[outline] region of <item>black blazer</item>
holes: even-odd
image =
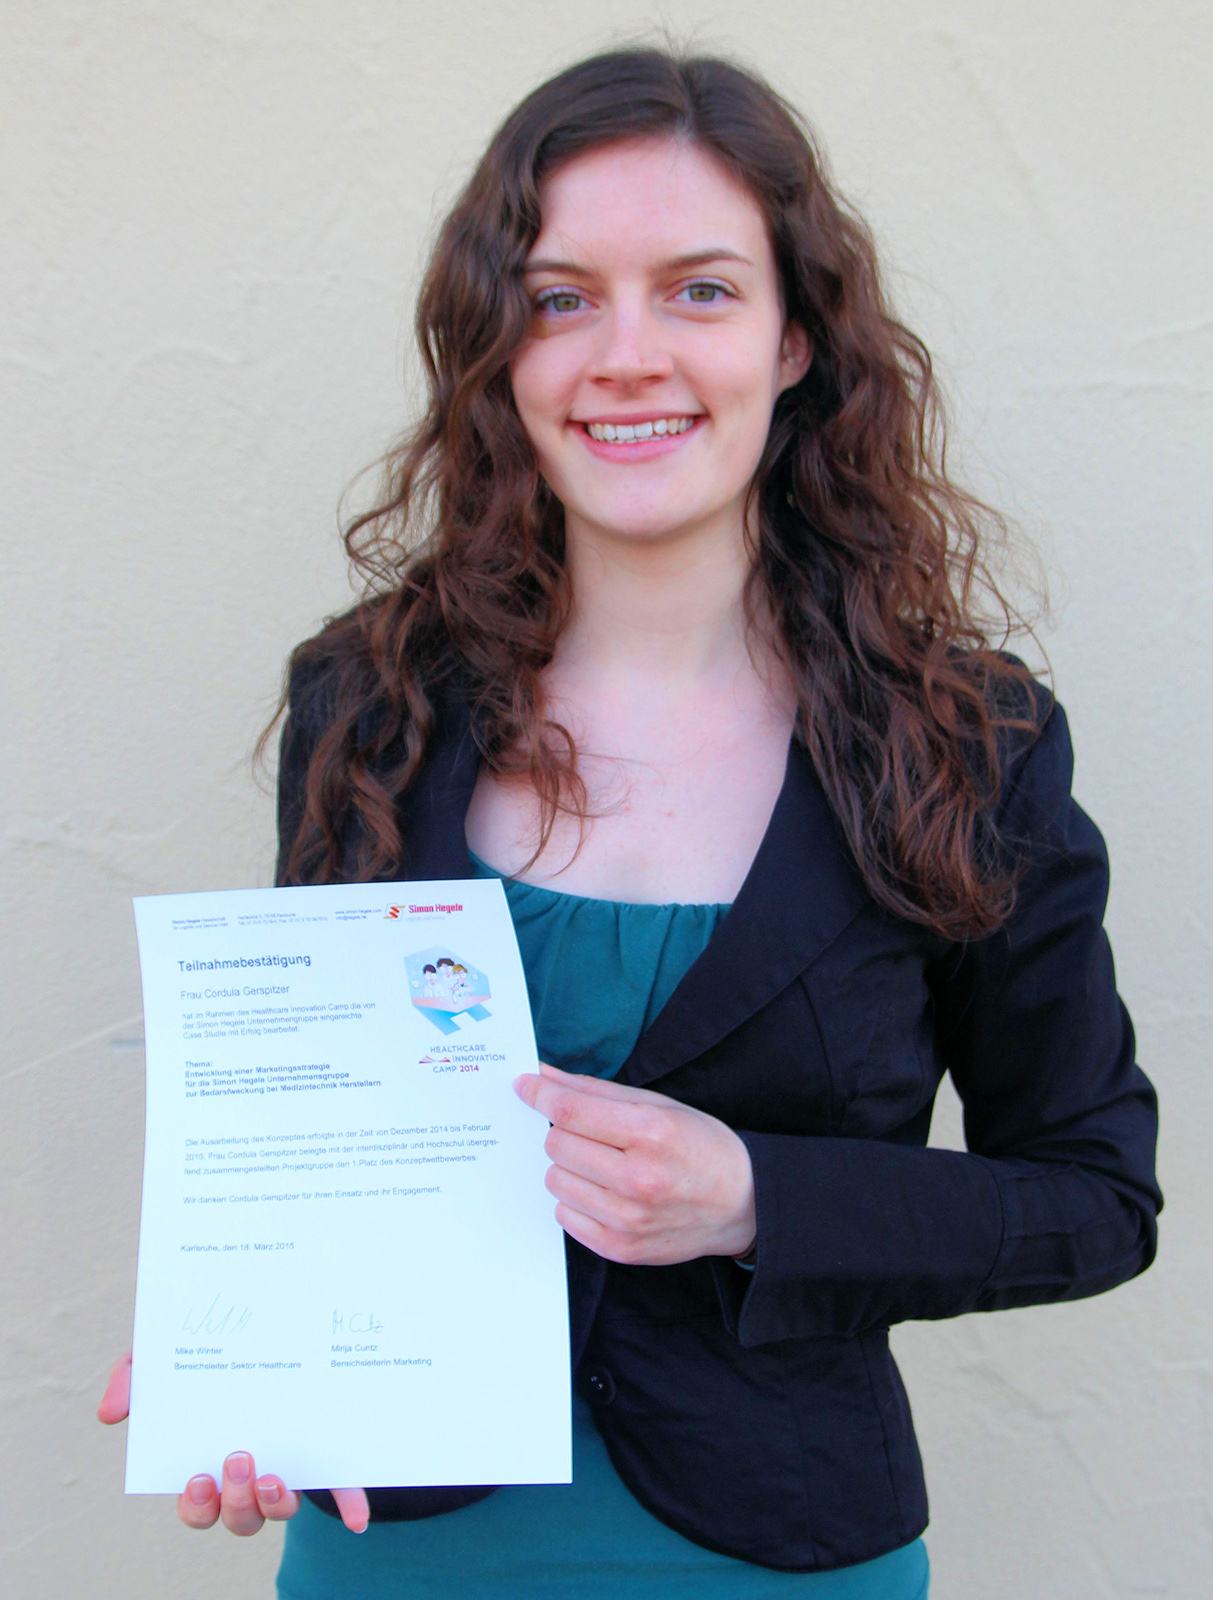
[[[717,1116],[740,1133],[752,1156],[759,1228],[755,1271],[718,1257],[667,1267],[620,1267],[567,1240],[574,1371],[624,1483],[653,1514],[698,1544],[775,1569],[820,1570],[862,1562],[912,1541],[927,1524],[927,1500],[908,1402],[887,1342],[891,1323],[1084,1297],[1121,1284],[1151,1263],[1161,1197],[1154,1179],[1155,1096],[1135,1062],[1132,1026],[1115,990],[1112,957],[1102,925],[1109,869],[1101,835],[1070,796],[1072,756],[1064,713],[1039,690],[1040,738],[1012,753],[997,822],[1031,859],[1011,918],[995,936],[955,944],[879,908],[858,877],[807,753],[794,742],[769,828],[733,908],[618,1074]],[[463,705],[444,711],[428,763],[401,808],[406,856],[393,876],[422,879],[472,876],[463,825],[479,764]],[[297,829],[308,756],[325,723],[323,674],[294,682],[280,768],[280,867]],[[457,1508],[490,1490],[371,1490],[374,1515],[404,1519]],[[964,1102],[967,1153],[925,1148],[936,1089],[947,1070]]]

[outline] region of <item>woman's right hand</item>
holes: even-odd
[[[258,1533],[265,1520],[284,1521],[294,1516],[300,1505],[299,1493],[289,1490],[280,1478],[274,1475],[256,1476],[252,1455],[237,1451],[225,1459],[221,1487],[207,1473],[192,1477],[177,1502],[178,1517],[187,1525],[199,1529],[209,1528],[221,1519],[230,1532],[242,1537]],[[99,1420],[111,1426],[125,1419],[129,1412],[131,1356],[129,1351],[112,1369],[108,1385],[96,1412]],[[369,1519],[369,1505],[365,1491],[359,1487],[331,1490],[343,1522],[353,1533],[365,1532]]]

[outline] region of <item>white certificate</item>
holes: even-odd
[[[127,1493],[179,1492],[194,1472],[219,1474],[225,1454],[242,1449],[293,1488],[570,1482],[568,1307],[562,1238],[544,1182],[546,1124],[512,1092],[512,1079],[538,1064],[524,977],[504,890],[496,879],[190,893],[135,900],[147,1040],[146,1140],[126,1482]]]

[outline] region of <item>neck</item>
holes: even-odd
[[[572,611],[557,646],[553,675],[563,678],[591,673],[598,681],[642,675],[649,684],[686,688],[735,674],[750,652],[744,595],[751,565],[740,525],[699,528],[668,539],[620,539],[570,519],[566,534],[566,557],[574,595]]]

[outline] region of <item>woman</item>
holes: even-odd
[[[541,87],[506,120],[441,232],[417,310],[431,403],[393,460],[386,499],[347,535],[369,598],[294,652],[281,760],[279,882],[503,875],[520,937],[545,1068],[517,1090],[550,1124],[548,1185],[567,1236],[577,1395],[573,1486],[370,1491],[367,1538],[350,1541],[339,1523],[365,1528],[369,1498],[352,1489],[304,1502],[237,1453],[219,1486],[201,1476],[181,1499],[184,1521],[252,1533],[265,1517],[292,1517],[279,1587],[283,1596],[600,1595],[855,1596],[907,1600],[926,1593],[925,1492],[907,1404],[887,1344],[890,1323],[1091,1295],[1147,1267],[1154,1251],[1153,1094],[1139,1070],[1101,926],[1107,864],[1100,835],[1069,797],[1070,752],[1063,713],[1019,663],[991,647],[973,599],[983,510],[945,478],[929,358],[885,308],[869,236],[833,193],[795,116],[759,79],[721,62],[635,50],[586,61]],[[933,1098],[945,1070],[965,1098],[968,1153],[925,1149]]]

